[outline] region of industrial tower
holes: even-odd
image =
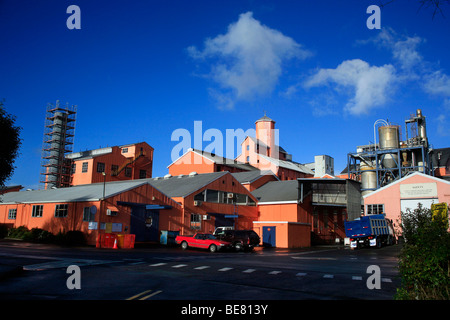
[[[65,106],[60,105],[58,100],[55,105],[49,103],[46,110],[44,134],[42,153],[41,173],[44,177],[43,181],[39,181],[45,184],[45,189],[65,187],[70,186],[71,168],[71,163],[70,159],[65,159],[65,154],[73,152],[73,144],[77,105],[70,106],[67,102]]]

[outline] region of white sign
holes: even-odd
[[[437,197],[437,187],[436,183],[417,183],[415,184],[404,184],[400,185],[400,197],[403,198],[428,198]]]

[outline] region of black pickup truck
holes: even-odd
[[[224,241],[231,242],[236,251],[246,250],[251,251],[254,247],[259,245],[260,241],[260,238],[257,233],[252,230],[225,230],[218,228],[214,234],[217,238]]]

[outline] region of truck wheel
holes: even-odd
[[[210,244],[209,251],[213,253],[217,251],[217,246],[213,244],[211,246]]]
[[[243,247],[241,243],[236,243],[235,245],[235,249],[236,251],[240,251],[244,248]]]
[[[181,248],[184,250],[186,250],[188,247],[188,243],[185,241],[184,240],[181,244]]]

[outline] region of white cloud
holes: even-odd
[[[450,97],[450,76],[439,70],[432,73],[428,74],[424,76],[424,87],[425,91],[431,94],[436,95],[441,95],[445,96]]]
[[[253,18],[252,11],[240,15],[238,21],[229,25],[226,34],[219,35],[214,38],[210,38],[205,41],[203,50],[199,50],[195,46],[191,46],[187,49],[190,56],[195,59],[209,59],[213,60],[210,72],[208,76],[216,82],[226,93],[220,90],[220,94],[224,94],[228,97],[219,97],[219,91],[213,91],[216,98],[227,101],[228,109],[230,105],[230,100],[250,100],[258,96],[269,94],[273,91],[283,71],[283,63],[287,60],[293,58],[304,59],[312,54],[291,38],[274,29],[269,28]]]
[[[418,36],[411,37],[409,36],[400,36],[391,28],[383,28],[381,32],[374,38],[371,41],[381,46],[389,49],[392,53],[393,58],[398,62],[400,67],[405,71],[409,72],[413,72],[415,68],[424,69],[424,61],[422,56],[416,48],[426,40]]]
[[[345,106],[345,110],[354,115],[366,114],[372,109],[383,105],[389,97],[390,86],[396,81],[395,68],[391,65],[386,65],[379,67],[375,66],[371,66],[365,61],[357,59],[343,61],[336,69],[321,69],[303,83],[306,88],[321,86],[331,83],[337,84],[335,88],[338,92],[342,88],[351,90],[353,96]]]

